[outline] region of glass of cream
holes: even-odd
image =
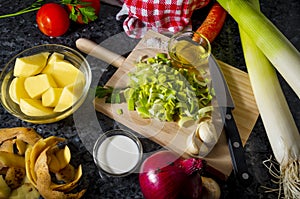
[[[106,132],[101,135],[97,140],[94,146],[93,151],[93,157],[96,164],[100,171],[111,176],[116,176],[120,177],[128,175],[136,170],[140,164],[142,158],[143,152],[142,145],[139,139],[134,135],[130,132],[125,130],[119,129],[115,129]]]

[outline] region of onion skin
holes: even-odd
[[[190,178],[183,184],[184,188],[181,190],[185,190],[181,192],[177,198],[184,199],[188,199],[186,198],[193,199],[198,199],[202,198],[203,191],[202,193],[203,188],[201,176],[198,172],[192,174],[190,174],[192,175],[188,177]]]
[[[180,157],[169,151],[161,151],[157,152],[146,159],[142,164],[139,176],[139,181],[141,189],[145,199],[176,199],[180,198],[189,199],[197,199],[201,198],[202,188],[202,184],[201,177],[199,172],[203,167],[203,160],[198,160],[193,158],[189,159],[184,159]]]
[[[181,186],[179,183],[175,183],[173,182],[183,181],[184,179],[185,174],[183,172],[182,175],[177,172],[171,173],[173,172],[161,172],[159,175],[155,174],[155,170],[150,172],[141,174],[139,178],[140,182],[141,190],[143,194],[145,199],[165,199],[167,198],[172,199],[176,199],[179,194]]]

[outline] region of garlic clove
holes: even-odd
[[[187,152],[193,155],[198,155],[199,153],[199,146],[201,145],[201,141],[200,139],[196,137],[196,133],[194,132],[189,136],[188,137],[186,142],[187,144]]]
[[[216,144],[218,140],[218,136],[216,132],[216,130],[214,126],[211,121],[207,120],[202,122],[198,125],[196,132],[197,130],[198,134],[198,135],[201,140],[208,146]]]

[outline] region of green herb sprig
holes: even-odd
[[[61,3],[67,5],[71,6],[71,12],[69,16],[71,20],[76,21],[81,15],[83,23],[87,24],[89,21],[93,21],[97,19],[98,18],[96,14],[95,15],[95,10],[91,5],[90,7],[91,2],[83,2],[80,0],[61,0]]]
[[[45,2],[44,0],[38,0],[36,1],[30,5],[30,6],[23,9],[14,13],[7,14],[1,15],[0,14],[0,19],[2,18],[6,18],[16,16],[30,12],[38,10]]]

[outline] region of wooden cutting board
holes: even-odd
[[[180,154],[185,154],[187,147],[186,140],[196,127],[192,126],[187,128],[181,127],[180,129],[176,122],[163,122],[153,119],[143,119],[134,111],[127,111],[127,103],[117,104],[111,104],[105,103],[104,99],[100,99],[96,98],[94,102],[96,110],[119,122],[145,137],[146,137],[166,148]],[[259,114],[253,94],[249,79],[247,73],[233,67],[223,62],[218,61],[225,77],[233,98],[235,104],[235,108],[233,114],[238,127],[243,144],[246,142],[255,124]],[[106,84],[115,88],[124,88],[127,83],[127,75],[129,71],[134,70],[134,63],[143,55],[154,56],[159,52],[166,52],[166,46],[168,38],[158,33],[151,31],[149,31],[137,45],[131,53]],[[232,164],[224,131],[222,132],[218,141],[218,142],[211,151],[204,159],[208,162],[209,165],[221,172],[227,177],[229,176],[232,170]],[[123,109],[123,114],[117,114],[118,109]]]

